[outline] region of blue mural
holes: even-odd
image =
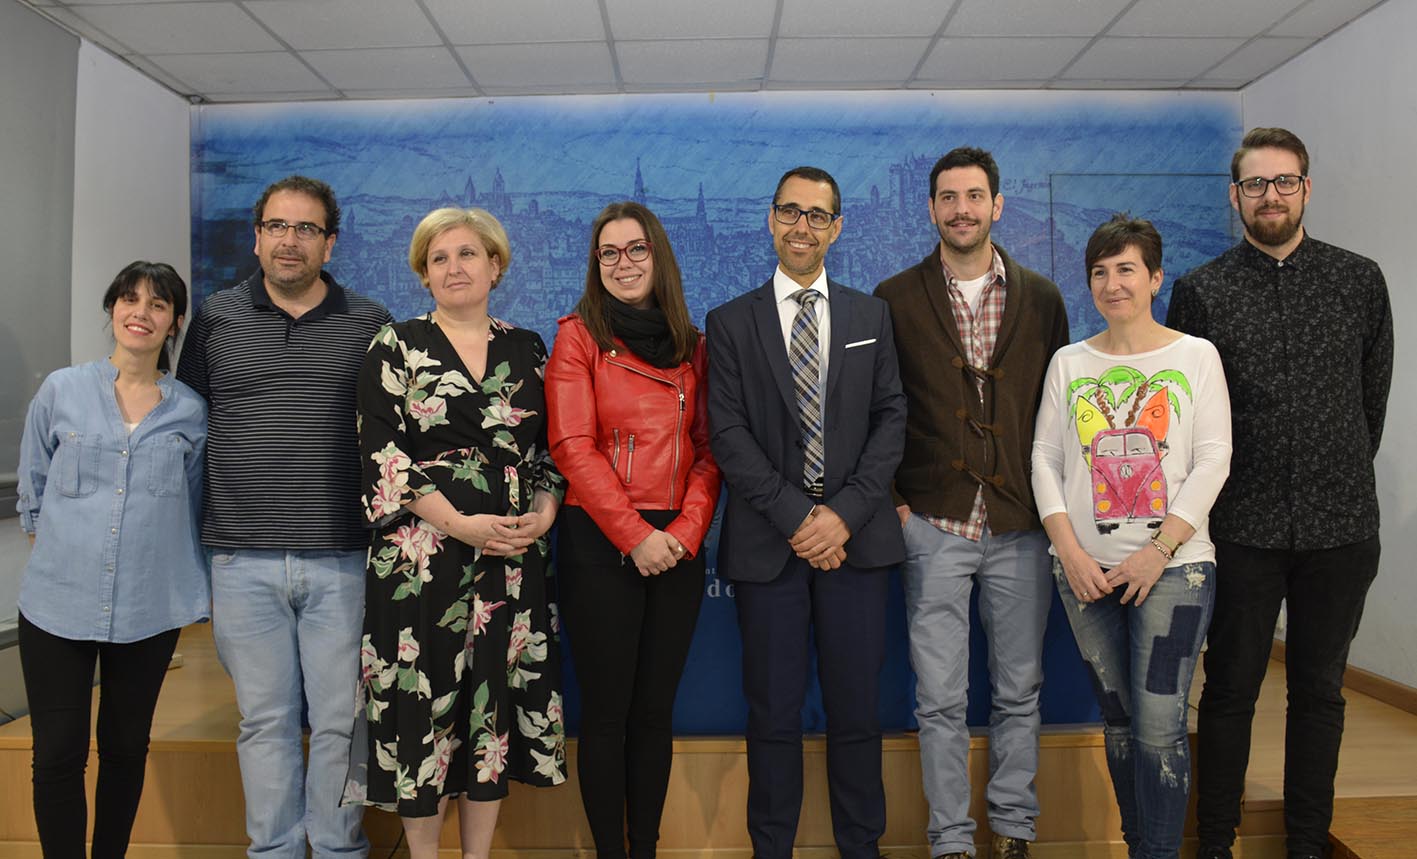
[[[424,313],[432,304],[405,261],[412,228],[426,212],[441,205],[482,206],[501,218],[512,240],[512,264],[492,299],[492,314],[555,339],[556,319],[573,307],[584,285],[590,222],[606,203],[627,198],[644,202],[662,218],[683,272],[690,311],[699,324],[709,309],[765,281],[776,265],[766,225],[771,192],[784,170],[805,162],[833,172],[843,191],[844,232],[826,259],[831,276],[864,291],[930,252],[938,238],[926,215],[928,172],[939,155],[960,144],[991,149],[1001,167],[1005,207],[993,237],[1023,264],[1052,277],[1064,291],[1075,340],[1101,329],[1082,273],[1082,248],[1093,229],[1118,209],[1154,220],[1165,241],[1167,278],[1155,312],[1163,316],[1172,278],[1224,250],[1239,237],[1226,197],[1228,161],[1241,132],[1238,96],[1212,93],[871,92],[608,96],[202,107],[195,115],[193,131],[193,288],[199,299],[256,271],[250,208],[267,184],[296,171],[328,181],[338,193],[345,218],[329,269],[343,284],[382,300],[398,319]],[[680,733],[737,733],[743,722],[737,631],[728,584],[712,576],[674,719]],[[1060,605],[1048,623],[1044,722],[1094,722],[1097,710]],[[897,584],[880,712],[889,730],[913,727],[913,695]],[[987,722],[987,675],[976,621],[969,716],[973,725]],[[820,730],[823,720],[815,689],[803,718],[810,730]],[[571,689],[566,708],[574,721],[577,701]]]

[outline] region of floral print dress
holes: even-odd
[[[537,489],[561,495],[562,479],[547,455],[542,375],[548,354],[539,335],[492,319],[484,379],[475,380],[430,315],[383,328],[373,341],[361,372],[358,395],[365,517],[378,528],[369,553],[361,660],[360,728],[367,728],[367,742],[357,744],[346,799],[414,817],[435,815],[440,797],[462,795],[478,801],[505,797],[509,778],[537,785],[560,784],[566,777],[555,607],[548,602],[546,537],[518,557],[486,556],[409,512],[406,504],[437,489],[462,513],[521,514],[529,509]]]

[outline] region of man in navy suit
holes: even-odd
[[[878,713],[878,675],[883,662],[887,569],[903,560],[904,544],[889,488],[904,447],[905,408],[888,310],[884,302],[827,279],[822,260],[842,231],[839,188],[830,175],[817,168],[798,166],[781,177],[767,219],[780,265],[768,283],[711,311],[707,319],[711,445],[729,489],[717,559],[719,575],[734,581],[742,642],[749,776],[747,819],[755,859],[786,859],[792,852],[802,798],[802,708],[807,686],[810,641],[814,639],[827,726],[827,766],[833,830],[842,859],[875,859],[886,822]]]

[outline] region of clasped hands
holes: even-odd
[[[1148,543],[1136,550],[1119,564],[1105,571],[1089,556],[1080,550],[1070,557],[1060,553],[1060,558],[1067,579],[1075,597],[1082,602],[1093,602],[1110,594],[1119,587],[1126,587],[1120,601],[1122,605],[1131,602],[1138,606],[1142,604],[1164,571],[1167,559]]]
[[[549,529],[555,516],[534,510],[517,516],[509,515],[475,514],[464,517],[463,527],[453,536],[465,543],[481,549],[484,554],[503,557],[520,555]]]
[[[839,568],[846,559],[844,545],[850,536],[850,531],[843,519],[826,505],[816,504],[806,518],[790,538],[790,546],[797,555],[805,560],[815,569],[830,570]]]
[[[643,576],[658,575],[675,566],[679,560],[687,554],[686,548],[673,536],[662,530],[656,529],[630,551],[630,556],[635,563],[638,571]]]

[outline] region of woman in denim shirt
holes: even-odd
[[[83,857],[87,810],[84,791],[95,661],[101,666],[101,695],[97,727],[99,763],[92,856],[124,856],[141,792],[151,725],[157,699],[181,626],[210,618],[210,583],[198,538],[207,411],[202,397],[168,375],[167,345],[180,328],[187,304],[185,283],[169,265],[139,261],[122,270],[103,296],[116,346],[108,359],[58,370],[46,378],[28,411],[20,452],[18,511],[34,547],[19,590],[19,646],[33,729],[33,802],[42,850],[47,858]]]

